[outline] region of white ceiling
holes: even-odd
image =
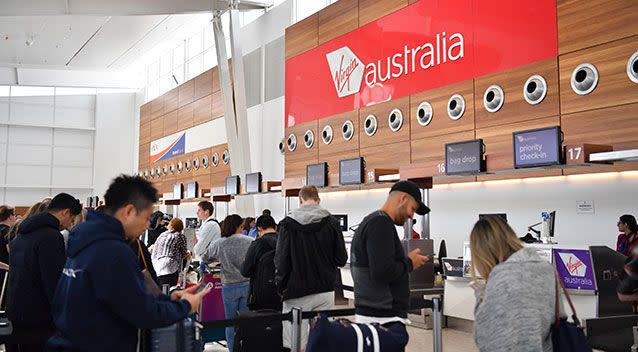
[[[0,67],[90,70],[110,71],[124,69],[169,38],[175,39],[175,33],[180,29],[211,17],[211,6],[227,7],[227,2],[218,0],[111,0],[107,2],[103,0],[0,0]],[[241,1],[251,7],[254,1]],[[26,41],[32,41],[32,45],[27,45]]]

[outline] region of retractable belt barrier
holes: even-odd
[[[291,352],[299,352],[301,349],[301,321],[307,319],[311,319],[319,315],[323,314],[329,317],[350,316],[355,314],[355,309],[340,309],[303,312],[300,308],[295,307],[290,312],[281,314],[277,313],[239,318],[205,322],[201,323],[204,328],[222,328],[238,325],[244,323],[260,323],[264,324],[288,321],[292,322],[292,335]],[[433,332],[433,352],[443,352],[442,329],[442,301],[438,298],[424,299],[423,308],[432,308]]]

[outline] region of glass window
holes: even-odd
[[[212,23],[210,23],[205,26],[204,31],[204,44],[203,48],[206,49],[213,47],[214,47],[214,33]]]
[[[296,12],[296,23],[304,19],[317,12],[323,8],[328,4],[328,0],[297,0],[296,3],[297,7]]]
[[[173,74],[178,83],[179,84],[180,84],[184,83],[185,79],[184,78],[184,66],[179,66],[173,70]]]
[[[0,97],[8,97],[10,93],[10,87],[8,86],[0,86]]]
[[[147,101],[153,100],[154,99],[159,96],[159,86],[157,81],[155,82],[154,82],[147,87]]]
[[[215,47],[211,47],[213,48],[210,48],[204,52],[203,61],[203,69],[204,71],[209,69],[212,68],[217,65],[217,60]]]
[[[171,89],[173,88],[172,80],[173,81],[172,75],[168,74],[170,75],[163,76],[160,80],[159,85],[159,93],[160,95],[165,93]]]
[[[202,58],[203,54],[200,54],[191,59],[188,63],[187,67],[188,67],[187,71],[188,71],[187,75],[188,79],[189,80],[195,77],[201,73],[203,72]]]
[[[184,58],[184,44],[183,42],[173,50],[173,68],[183,65],[185,61]]]
[[[147,78],[148,82],[152,82],[158,79],[159,77],[159,61],[155,61],[149,65],[148,74]]]
[[[96,89],[94,88],[75,88],[57,87],[55,90],[55,95],[59,96],[66,95],[95,95],[96,93]]]
[[[203,52],[203,31],[200,31],[188,40],[188,59],[190,59]]]
[[[160,75],[162,76],[167,74],[171,72],[172,68],[172,51],[170,51],[161,57],[160,62]]]
[[[13,86],[11,89],[11,96],[17,97],[22,96],[53,96],[55,88],[51,87],[47,87],[25,86]]]

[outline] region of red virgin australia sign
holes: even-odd
[[[419,92],[546,59],[557,57],[556,0],[540,0],[532,2],[522,2],[507,0],[423,0],[286,61],[286,127],[413,94]]]

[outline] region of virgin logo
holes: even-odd
[[[364,65],[354,53],[346,46],[327,54],[326,56],[338,96],[343,97],[358,93],[360,89],[363,77],[364,69]]]
[[[584,277],[586,272],[587,266],[579,259],[575,255],[571,253],[559,253],[560,258],[567,269],[570,275],[580,277]]]

